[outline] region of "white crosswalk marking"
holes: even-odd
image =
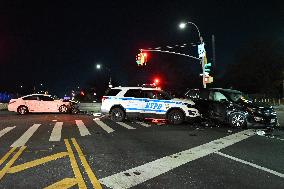
[[[121,125],[121,126],[126,128],[129,129],[137,129],[123,122],[115,122],[120,125]]]
[[[12,126],[14,127],[8,127],[0,131],[0,137],[1,137],[16,127],[17,126]]]
[[[152,126],[148,124],[143,122],[135,122],[145,127],[150,127]]]
[[[91,135],[84,123],[83,124],[82,120],[75,120],[76,124],[77,125],[81,136]]]
[[[27,141],[28,141],[38,128],[41,124],[35,124],[27,130],[22,136],[11,145],[11,147],[20,147],[25,145]]]
[[[183,165],[190,162],[206,156],[246,139],[256,134],[251,130],[246,130],[215,140],[210,142],[196,147],[186,150],[167,156],[161,158],[150,162],[115,174],[107,177],[105,177],[99,180],[101,184],[105,184],[104,185],[109,188],[124,189],[130,188],[166,173]],[[138,171],[139,175],[134,173]]]
[[[107,125],[101,121],[99,120],[95,120],[94,118],[95,123],[97,124],[103,129],[107,132],[110,133],[115,131]]]
[[[56,122],[52,131],[49,141],[60,141],[61,139],[61,133],[63,122]]]

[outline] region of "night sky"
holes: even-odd
[[[75,88],[95,87],[101,90],[106,85],[108,78],[108,73],[106,69],[99,71],[95,69],[95,64],[99,63],[110,68],[114,84],[126,86],[149,82],[156,76],[162,79],[162,85],[170,86],[174,83],[181,83],[186,86],[186,79],[198,77],[200,66],[197,61],[184,57],[155,53],[151,53],[147,67],[138,67],[135,62],[135,57],[140,48],[162,47],[169,45],[198,42],[198,33],[191,25],[183,31],[178,29],[178,22],[183,21],[192,21],[198,26],[206,44],[206,48],[210,61],[212,57],[212,48],[211,37],[214,33],[216,40],[216,64],[214,68],[217,74],[221,75],[226,72],[226,68],[234,63],[234,57],[238,50],[253,40],[263,38],[284,42],[284,4],[279,1],[256,1],[236,0],[224,1],[220,0],[202,1],[181,0],[171,1],[96,1],[11,1],[1,2],[0,8],[1,12],[0,21],[0,91],[17,92],[22,84],[24,88],[29,89],[33,86],[39,88],[41,82],[50,92],[61,96]],[[186,50],[187,54],[196,55],[197,49],[192,47]]]

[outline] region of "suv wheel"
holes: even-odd
[[[125,113],[122,109],[117,107],[118,108],[115,108],[111,109],[110,114],[111,120],[116,121],[114,122],[119,122],[124,121],[125,117]]]
[[[177,125],[183,123],[185,118],[184,113],[180,110],[173,110],[169,112],[167,118],[171,124]]]
[[[244,128],[246,125],[246,118],[244,114],[240,113],[234,113],[230,115],[229,122],[230,126],[236,128]]]
[[[19,106],[17,110],[17,112],[21,115],[27,114],[28,112],[28,108],[25,106]]]

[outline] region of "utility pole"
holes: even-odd
[[[212,35],[212,50],[213,62],[213,66],[211,67],[215,67],[216,65],[216,60],[215,47],[215,37],[216,36]]]

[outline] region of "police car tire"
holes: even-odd
[[[110,114],[111,121],[112,120],[116,122],[121,122],[125,120],[125,115],[126,117],[125,113],[121,108],[118,107],[111,109]],[[119,117],[117,116],[118,114],[119,116]]]
[[[184,113],[180,110],[175,109],[177,110],[172,110],[168,113],[167,118],[169,120],[170,124],[178,125],[179,124],[183,123],[185,118]]]

